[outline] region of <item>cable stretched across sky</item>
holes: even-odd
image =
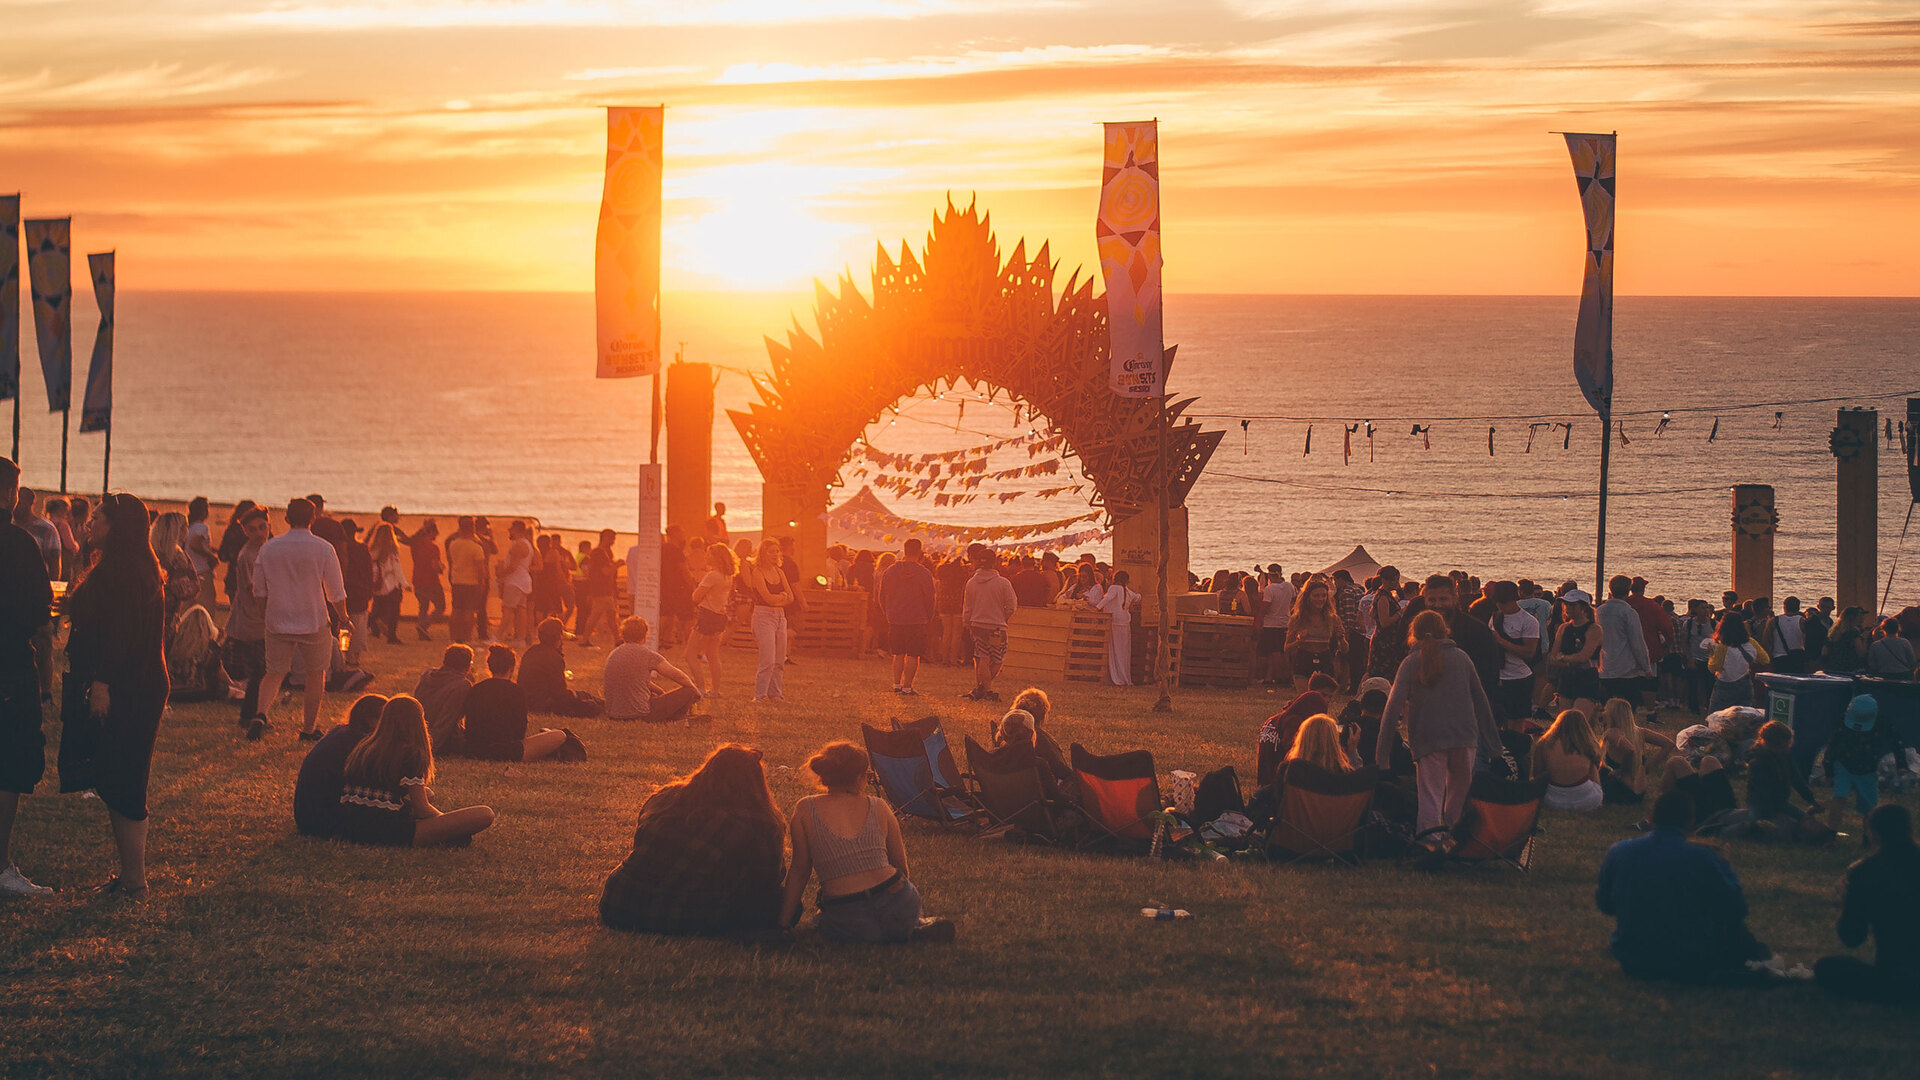
[[[1512,491],[1478,492],[1440,491],[1327,484],[1271,477],[1249,476],[1215,469],[1208,472],[1208,476],[1332,492],[1358,493],[1427,498],[1491,498],[1510,499],[1549,498],[1597,498],[1597,492],[1592,490],[1575,490],[1524,492]],[[1615,497],[1690,494],[1728,490],[1732,485],[1716,484],[1692,487],[1649,489],[1610,492]]]
[[[1613,420],[1642,417],[1658,417],[1682,414],[1717,414],[1760,409],[1781,409],[1793,407],[1920,397],[1920,388],[1905,391],[1718,405],[1684,406],[1665,409],[1616,410],[1610,414]],[[1549,420],[1590,414],[1577,409],[1541,413],[1433,416],[1425,414],[1375,415],[1371,417],[1375,422],[1484,422]],[[1187,416],[1197,419],[1235,420],[1256,420],[1313,423],[1346,422],[1361,414],[1314,415],[1188,412]]]

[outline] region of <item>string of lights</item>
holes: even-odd
[[[1920,396],[1920,388],[1895,392],[1712,405],[1684,406],[1662,409],[1616,410],[1611,414],[1614,419],[1661,418],[1685,414],[1720,414],[1767,409],[1781,410],[1786,408],[1855,402],[1869,402]],[[1534,421],[1589,417],[1592,413],[1576,410],[1564,410],[1557,412],[1518,414],[1455,415],[1441,416],[1414,414],[1373,416],[1374,422],[1407,423]],[[1307,423],[1350,423],[1354,414],[1329,415],[1188,412],[1188,416],[1198,419],[1231,420],[1256,420]]]
[[[1209,469],[1207,476],[1329,492],[1375,494],[1396,497],[1423,498],[1455,498],[1466,499],[1495,498],[1507,500],[1597,498],[1597,490],[1465,492],[1327,484],[1308,481],[1249,475]],[[1688,487],[1647,489],[1609,492],[1611,497],[1626,497],[1689,494],[1728,490],[1729,484]]]

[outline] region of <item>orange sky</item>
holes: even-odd
[[[1100,120],[1161,118],[1167,289],[1172,292],[1577,293],[1581,218],[1559,129],[1620,130],[1619,291],[1662,294],[1920,295],[1920,3],[1807,0],[700,0],[427,0],[0,0],[0,191],[23,190],[29,216],[74,213],[76,250],[119,249],[123,288],[589,289],[606,103],[667,103],[666,284],[669,289],[792,288],[850,265],[863,282],[874,239],[919,241],[944,192],[977,193],[1005,239],[1050,239],[1065,265],[1092,267]]]

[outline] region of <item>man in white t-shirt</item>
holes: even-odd
[[[298,497],[290,502],[285,513],[288,531],[262,545],[253,568],[253,590],[264,602],[266,676],[261,684],[260,715],[249,724],[248,738],[259,739],[266,729],[267,704],[278,697],[283,679],[295,669],[296,657],[305,681],[305,712],[301,741],[318,741],[317,720],[336,643],[331,627],[347,623],[343,574],[335,546],[309,531],[318,514],[314,502]]]
[[[702,696],[691,677],[646,644],[651,629],[645,618],[634,616],[624,620],[620,627],[620,643],[608,656],[604,671],[604,687],[608,720],[616,721],[640,721],[663,723],[681,720]],[[650,678],[655,672],[679,685],[663,693],[655,693]]]
[[[1489,619],[1489,626],[1502,653],[1498,690],[1492,703],[1498,720],[1515,731],[1531,714],[1535,675],[1531,665],[1539,649],[1541,630],[1538,620],[1520,607],[1519,589],[1515,582],[1502,580],[1492,583],[1490,598],[1496,603],[1498,611]]]
[[[1804,668],[1806,659],[1804,618],[1800,611],[1801,605],[1798,597],[1788,597],[1783,603],[1782,613],[1771,620],[1766,640],[1761,645],[1769,653],[1774,671],[1788,673],[1798,673]]]
[[[1262,660],[1260,664],[1265,670],[1266,681],[1270,684],[1292,684],[1292,674],[1285,650],[1285,638],[1297,592],[1284,575],[1280,564],[1274,563],[1267,566],[1266,583],[1260,591],[1261,607],[1256,653]]]

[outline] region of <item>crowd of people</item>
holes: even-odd
[[[719,688],[722,635],[744,617],[757,646],[756,698],[782,699],[794,607],[806,603],[790,543],[728,544],[721,506],[698,538],[663,537],[661,639],[643,617],[618,620],[613,532],[571,554],[559,539],[514,520],[499,545],[486,518],[459,518],[445,541],[431,520],[407,534],[389,507],[370,532],[328,515],[319,495],[289,501],[278,536],[264,508],[243,503],[216,544],[205,499],[160,515],[133,496],[39,501],[0,462],[0,493],[16,510],[0,533],[6,588],[0,622],[0,893],[44,895],[7,857],[18,801],[45,773],[42,715],[59,687],[61,790],[93,790],[106,808],[120,864],[106,891],[145,895],[146,788],[155,738],[169,700],[233,700],[248,738],[263,738],[284,682],[299,681],[299,739],[312,742],[295,788],[299,831],[385,845],[465,844],[495,820],[484,805],[441,811],[430,801],[436,754],[513,761],[584,759],[587,747],[566,727],[534,727],[534,714],[672,722]],[[1286,576],[1274,566],[1192,583],[1221,612],[1255,619],[1260,676],[1303,692],[1259,730],[1257,805],[1272,805],[1298,767],[1341,772],[1377,764],[1418,844],[1445,853],[1476,775],[1544,781],[1547,806],[1566,813],[1646,800],[1665,780],[1640,837],[1615,846],[1602,868],[1597,902],[1620,921],[1614,951],[1629,974],[1682,978],[1779,977],[1785,965],[1744,930],[1745,902],[1726,862],[1687,833],[1830,840],[1850,795],[1878,849],[1849,872],[1840,936],[1850,945],[1875,937],[1877,964],[1836,956],[1814,966],[1821,982],[1853,996],[1904,997],[1920,991],[1912,912],[1920,887],[1908,813],[1877,801],[1880,760],[1906,758],[1871,696],[1857,696],[1823,755],[1835,797],[1816,801],[1785,724],[1765,723],[1723,759],[1656,730],[1662,706],[1719,714],[1752,711],[1755,672],[1857,672],[1911,680],[1919,611],[1874,624],[1860,609],[1735,597],[1677,607],[1624,575],[1607,582],[1604,603],[1569,582],[1550,593],[1527,581],[1479,581],[1460,573],[1404,582],[1392,566],[1358,584],[1347,574]],[[807,762],[824,790],[779,818],[757,751],[728,744],[642,807],[632,853],[606,884],[601,915],[609,925],[666,932],[783,932],[815,880],[821,936],[844,941],[947,940],[953,924],[923,916],[896,816],[863,790],[870,764],[860,747],[833,742]],[[1111,682],[1131,681],[1130,627],[1140,599],[1125,575],[1089,558],[1011,557],[982,544],[942,557],[910,540],[898,555],[832,551],[828,584],[868,590],[876,646],[891,656],[895,692],[912,696],[923,659],[972,665],[974,701],[994,701],[1009,619],[1021,606],[1078,606],[1113,619]],[[329,676],[351,671],[373,641],[399,641],[401,593],[418,598],[417,637],[427,640],[444,613],[452,641],[410,694],[362,697],[333,731],[317,726]],[[1058,799],[1071,803],[1072,774],[1044,727],[1046,696],[1028,690],[993,727],[995,746],[1030,755]],[[612,640],[600,696],[572,685],[564,649],[592,647],[597,632]],[[57,614],[65,626],[66,677],[54,680],[54,580],[70,583]],[[224,628],[212,616],[220,581],[230,609]],[[1735,805],[1731,775],[1747,774],[1746,807]],[[685,645],[685,670],[661,650]]]

